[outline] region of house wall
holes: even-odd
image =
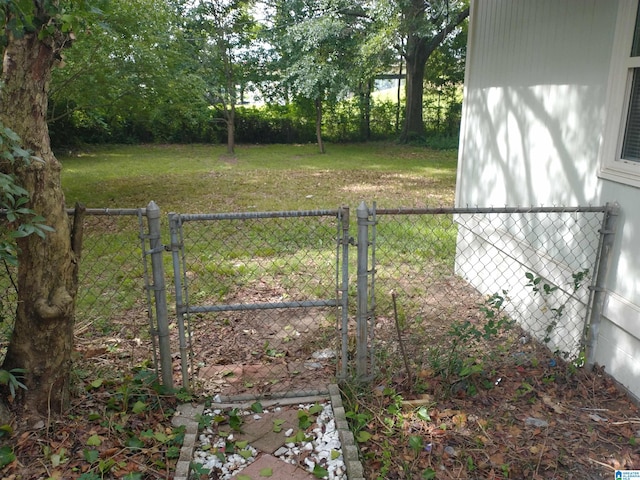
[[[456,206],[598,205],[617,201],[622,208],[608,283],[608,297],[605,309],[605,319],[599,334],[595,360],[634,394],[640,396],[640,251],[637,244],[640,231],[640,189],[599,178],[600,161],[599,154],[605,126],[607,90],[618,6],[619,0],[472,0],[456,194]],[[461,274],[472,280],[474,272],[461,270]]]

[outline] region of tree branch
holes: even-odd
[[[452,31],[466,19],[469,15],[469,7],[466,7],[465,9],[458,13],[459,14],[455,17],[448,23],[434,36],[427,42],[428,51],[432,51],[436,49],[444,40],[448,34]]]

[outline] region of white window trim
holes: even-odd
[[[640,57],[630,57],[638,5],[638,0],[620,0],[614,40],[607,93],[606,110],[606,120],[600,154],[600,168],[599,177],[628,185],[640,187],[640,162],[627,161],[621,158],[622,145],[624,138],[633,72],[633,68],[640,67]]]

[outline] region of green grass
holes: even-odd
[[[384,143],[328,145],[326,155],[319,154],[315,145],[238,146],[235,158],[228,157],[223,146],[187,145],[157,145],[96,147],[59,157],[63,165],[62,181],[68,206],[80,201],[90,208],[144,208],[152,199],[161,207],[164,232],[163,242],[168,245],[167,212],[210,213],[249,211],[334,210],[343,205],[351,206],[352,235],[355,235],[355,208],[364,199],[370,206],[374,200],[380,208],[452,206],[456,168],[456,152]],[[262,289],[286,293],[288,299],[326,299],[335,296],[336,222],[331,216],[289,219],[252,219],[243,221],[187,222],[184,227],[190,299],[198,304],[261,301]],[[96,217],[87,217],[78,306],[78,324],[92,326],[98,336],[109,331],[110,317],[116,323],[130,316],[130,309],[145,306],[137,217]],[[424,268],[444,264],[449,271],[455,249],[455,231],[441,232],[440,219],[411,216],[387,216],[379,219],[379,280],[393,289],[398,278],[422,276]],[[164,258],[168,286],[174,283],[170,256]],[[174,301],[170,290],[169,306]],[[350,263],[356,261],[354,251]]]
[[[376,201],[383,208],[452,205],[456,168],[456,151],[443,151],[383,143],[328,145],[326,155],[319,154],[315,145],[238,146],[235,158],[226,157],[224,147],[199,145],[175,146],[144,145],[94,148],[68,156],[58,155],[63,165],[62,181],[68,206],[80,202],[91,208],[133,208],[144,207],[153,199],[165,213],[171,211],[195,213],[208,212],[331,209],[347,203],[355,208],[360,201]]]

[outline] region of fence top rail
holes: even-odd
[[[335,217],[339,215],[340,210],[310,210],[308,211],[282,211],[260,212],[235,212],[211,214],[188,214],[170,213],[169,217],[179,217],[180,221],[184,222],[191,221],[224,220],[257,219],[260,218],[279,218],[310,217],[330,216]]]
[[[375,208],[375,214],[380,215],[419,214],[482,214],[543,213],[599,213],[607,211],[613,207],[609,204],[600,206],[559,206],[547,207],[541,206],[519,207],[440,207],[418,208]],[[238,212],[195,214],[181,214],[173,212],[169,213],[169,217],[179,217],[182,222],[193,221],[250,219],[263,218],[329,216],[338,216],[343,209],[335,209],[333,210],[283,211],[251,212]],[[87,215],[104,216],[147,216],[147,208],[88,208],[84,211]],[[75,212],[75,208],[66,208],[67,213],[72,216]],[[5,209],[0,209],[0,216],[7,214]]]
[[[583,206],[561,207],[494,207],[447,207],[425,208],[413,208],[375,209],[376,215],[413,214],[488,214],[539,213],[599,213],[607,211],[610,206],[606,205],[604,206]]]
[[[139,215],[146,216],[146,208],[141,208],[135,209],[131,208],[127,209],[97,208],[87,208],[84,212],[88,215],[118,216],[128,216],[126,215],[138,216]],[[66,211],[69,216],[75,214],[75,208],[67,208]],[[0,209],[0,216],[6,215],[7,211],[6,209]]]
[[[108,208],[88,208],[84,211],[86,215],[105,216],[125,216],[129,215],[134,216],[143,215],[141,216],[146,216],[146,208],[140,208],[136,209],[130,208],[129,209],[125,208],[121,209],[115,208],[116,209]],[[66,210],[69,215],[73,215],[75,212],[75,208],[70,208]]]

